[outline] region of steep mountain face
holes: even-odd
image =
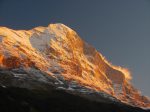
[[[0,27],[0,85],[5,88],[10,87],[18,87],[30,89],[42,88],[46,86],[39,85],[35,82],[40,82],[44,84],[54,85],[58,89],[64,90],[73,94],[77,93],[78,95],[86,97],[100,101],[101,98],[97,97],[102,96],[114,102],[121,102],[133,106],[144,108],[150,108],[150,100],[146,97],[141,95],[139,91],[133,87],[131,83],[130,84],[131,77],[130,73],[127,69],[115,66],[111,64],[94,48],[80,38],[75,31],[66,26],[62,24],[51,24],[47,27],[38,27],[28,31],[22,30],[15,30],[9,29],[5,27]],[[94,98],[89,94],[96,94]]]

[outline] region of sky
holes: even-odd
[[[117,65],[128,68],[132,73],[133,78],[132,82],[135,87],[142,91],[144,95],[150,96],[150,89],[149,84],[150,86],[150,0],[0,0],[0,26],[5,26],[14,29],[31,29],[37,26],[47,26],[51,23],[62,23],[72,28],[78,33],[80,37],[93,46],[106,57],[109,61],[115,65]]]

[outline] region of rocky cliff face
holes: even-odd
[[[18,87],[30,89],[41,88],[46,87],[36,83],[39,82],[43,84],[52,85],[59,89],[71,92],[73,94],[77,92],[79,95],[97,100],[101,100],[97,98],[102,95],[102,96],[115,102],[121,102],[125,103],[129,105],[136,106],[143,108],[150,108],[150,100],[146,97],[141,95],[140,92],[131,85],[130,80],[131,78],[130,73],[127,69],[115,66],[111,64],[94,48],[80,38],[75,31],[66,26],[62,24],[51,24],[47,27],[38,27],[28,31],[22,30],[14,30],[3,27],[0,27],[0,69],[0,85],[3,87]],[[93,94],[97,94],[95,97],[90,96],[91,92]]]

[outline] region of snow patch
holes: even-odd
[[[35,33],[30,37],[30,42],[33,48],[34,48],[39,51],[43,51],[47,48],[49,47],[50,41],[53,37],[53,35],[52,37],[47,29],[45,31],[39,34]]]
[[[13,73],[14,77],[19,78],[22,76],[26,75],[25,74]]]

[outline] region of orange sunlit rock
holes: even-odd
[[[146,97],[142,96],[140,92],[131,85],[130,81],[132,78],[130,71],[127,69],[119,66],[115,66],[112,64],[93,47],[82,40],[77,34],[77,33],[68,27],[62,24],[51,24],[47,27],[38,27],[28,31],[22,30],[17,30],[17,31],[3,27],[0,27],[0,36],[4,38],[2,38],[3,43],[0,43],[0,65],[5,67],[11,69],[22,67],[28,68],[35,68],[50,75],[54,75],[59,74],[65,79],[71,81],[75,81],[79,84],[86,87],[91,88],[94,90],[104,92],[115,97],[125,103],[132,105],[146,108],[150,107],[150,100]]]

